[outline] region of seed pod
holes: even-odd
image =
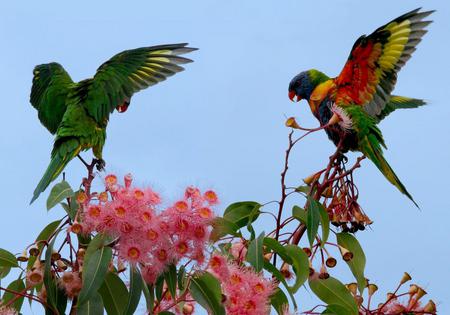
[[[52,252],[51,256],[51,260],[54,261],[56,261],[60,259],[61,257],[61,256],[58,252],[54,251],[55,252]]]
[[[295,117],[291,117],[287,119],[285,123],[286,126],[294,129],[299,129],[300,127],[296,121]]]
[[[30,256],[34,256],[35,257],[39,255],[40,251],[38,247],[37,248],[36,244],[35,244],[29,248],[29,254]]]
[[[309,186],[315,181],[319,179],[321,175],[321,173],[315,173],[303,179],[304,183]]]
[[[417,285],[414,284],[410,285],[410,287],[408,293],[412,295],[413,295],[418,292],[419,287]]]
[[[310,256],[311,258],[312,253],[310,248],[306,247],[304,247],[303,250],[309,258]]]
[[[339,249],[341,253],[343,260],[348,262],[349,261],[353,258],[353,253],[348,250],[345,248],[341,246],[339,246]]]
[[[17,257],[17,260],[21,262],[25,262],[28,261],[27,250],[24,250],[21,255]]]
[[[337,262],[337,261],[333,256],[332,258],[331,256],[327,258],[326,262],[326,266],[330,268],[332,268],[336,266]]]
[[[400,285],[402,285],[407,282],[411,280],[412,279],[410,275],[406,272],[404,272],[404,274],[400,282]]]
[[[423,296],[427,294],[427,292],[423,289],[420,287],[419,286],[417,293],[415,294],[415,298],[418,300],[420,300]]]
[[[322,192],[321,195],[326,198],[331,198],[333,195],[332,187],[330,186],[326,187]]]
[[[371,296],[378,290],[378,287],[374,284],[369,284],[368,287],[368,295]]]
[[[355,283],[350,283],[346,285],[347,289],[354,295],[356,295],[357,291],[357,284]]]
[[[354,297],[356,302],[358,306],[361,306],[364,301],[363,297],[359,295],[357,295]]]
[[[429,300],[429,302],[424,306],[423,311],[425,312],[432,313],[436,313],[437,310],[436,307],[435,303],[431,300]]]
[[[329,273],[328,273],[326,268],[325,265],[322,265],[320,271],[319,275],[319,279],[328,279],[330,277]]]

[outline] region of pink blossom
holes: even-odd
[[[65,290],[66,294],[69,298],[73,298],[78,295],[81,290],[82,286],[82,283],[80,275],[78,272],[70,271],[68,271],[63,273],[63,274],[59,280],[59,285]]]

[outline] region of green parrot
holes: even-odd
[[[423,20],[434,11],[420,12],[420,8],[403,15],[380,27],[368,36],[363,35],[355,42],[345,65],[338,77],[332,78],[315,69],[302,72],[292,79],[289,86],[289,98],[294,101],[306,99],[314,116],[317,118],[329,137],[339,149],[342,154],[348,151],[360,151],[373,162],[385,177],[417,206],[415,201],[384,158],[382,148],[386,146],[381,132],[377,125],[379,121],[398,108],[416,108],[426,103],[422,100],[391,95],[396,83],[398,72],[411,56],[422,37],[427,32],[424,28],[432,22]]]
[[[30,204],[34,201],[63,170],[68,163],[81,152],[92,148],[93,154],[99,162],[97,166],[102,169],[104,165],[102,151],[106,137],[106,129],[110,115],[115,109],[119,112],[125,112],[129,106],[132,95],[141,90],[165,80],[166,78],[184,70],[180,64],[192,63],[192,60],[179,56],[197,50],[189,47],[185,43],[138,48],[124,51],[114,56],[99,67],[94,77],[75,83],[61,65],[57,63],[42,64],[35,67],[30,99],[30,103],[38,112],[38,116],[41,122],[51,133],[56,135],[49,165],[42,178],[34,191]]]

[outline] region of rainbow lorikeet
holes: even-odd
[[[411,56],[422,37],[427,32],[424,28],[432,22],[423,20],[435,11],[420,12],[420,8],[403,15],[380,27],[368,36],[363,35],[355,42],[345,65],[339,76],[332,78],[317,70],[311,70],[300,73],[291,80],[289,87],[289,98],[294,101],[306,99],[314,116],[317,118],[329,137],[342,153],[349,151],[359,151],[369,158],[389,181],[418,206],[385,159],[383,155],[382,147],[386,148],[381,131],[377,126],[378,122],[393,111],[399,108],[415,108],[426,104],[423,100],[391,95],[397,79],[397,73]]]
[[[132,95],[141,90],[158,83],[184,69],[180,64],[190,63],[192,60],[179,56],[196,50],[183,43],[146,47],[123,51],[101,65],[98,69],[94,77],[75,83],[61,65],[57,63],[42,64],[35,67],[30,99],[31,104],[37,109],[40,121],[51,133],[56,135],[49,165],[42,178],[35,189],[31,203],[35,200],[62,171],[69,162],[82,151],[92,148],[94,156],[98,159],[100,168],[104,166],[102,151],[106,137],[106,129],[110,115],[115,109],[119,112],[125,112],[129,105]]]

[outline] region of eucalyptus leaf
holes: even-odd
[[[264,259],[263,250],[264,232],[262,232],[257,238],[250,242],[247,252],[246,259],[254,268],[256,272],[262,271]]]
[[[139,303],[143,287],[143,283],[141,275],[138,269],[134,266],[130,266],[130,271],[129,292],[125,310],[123,314],[129,315],[133,315]]]
[[[286,252],[292,260],[292,264],[294,272],[296,276],[294,285],[290,287],[291,292],[296,293],[303,283],[308,279],[309,273],[309,260],[306,254],[300,247],[293,245],[286,245],[285,248]]]
[[[345,263],[349,264],[348,265],[358,283],[358,289],[362,295],[362,293],[366,285],[366,280],[364,274],[366,259],[364,252],[357,239],[351,234],[342,232],[342,233],[337,234],[337,243],[348,250],[353,254],[353,258]]]
[[[6,250],[0,248],[0,267],[18,267],[18,263],[16,258],[13,254]]]
[[[7,287],[7,289],[17,292],[23,292],[25,289],[25,285],[23,280],[19,278],[11,282]],[[10,292],[5,292],[1,300],[3,304],[6,304],[14,298],[16,297],[16,295]],[[14,309],[20,312],[22,305],[23,305],[24,297],[20,297],[11,305]]]
[[[90,296],[88,300],[87,300],[77,308],[77,315],[100,315],[104,314],[104,307],[103,303],[102,298],[99,293],[95,292],[91,295]]]
[[[207,272],[198,272],[192,276],[189,287],[189,290],[193,298],[211,314],[216,315],[225,315],[225,310],[221,302],[222,296],[221,287],[219,282],[214,276]]]
[[[318,227],[320,222],[320,217],[319,202],[311,198],[308,198],[309,202],[308,201],[307,220],[307,233],[309,241],[311,248],[313,244],[318,231]]]
[[[250,223],[254,222],[258,217],[260,213],[260,209],[261,205],[259,203],[251,201],[240,202],[234,203],[227,207],[224,213],[223,218],[234,223],[240,228],[245,226]]]
[[[128,295],[128,291],[125,284],[119,276],[112,272],[108,272],[105,277],[104,281],[98,291],[101,296],[104,303],[104,306],[108,315],[123,315],[124,311],[127,304]]]
[[[62,181],[54,186],[53,187],[47,200],[47,210],[49,210],[67,198],[71,197],[75,194],[74,193],[70,186],[66,181]]]

